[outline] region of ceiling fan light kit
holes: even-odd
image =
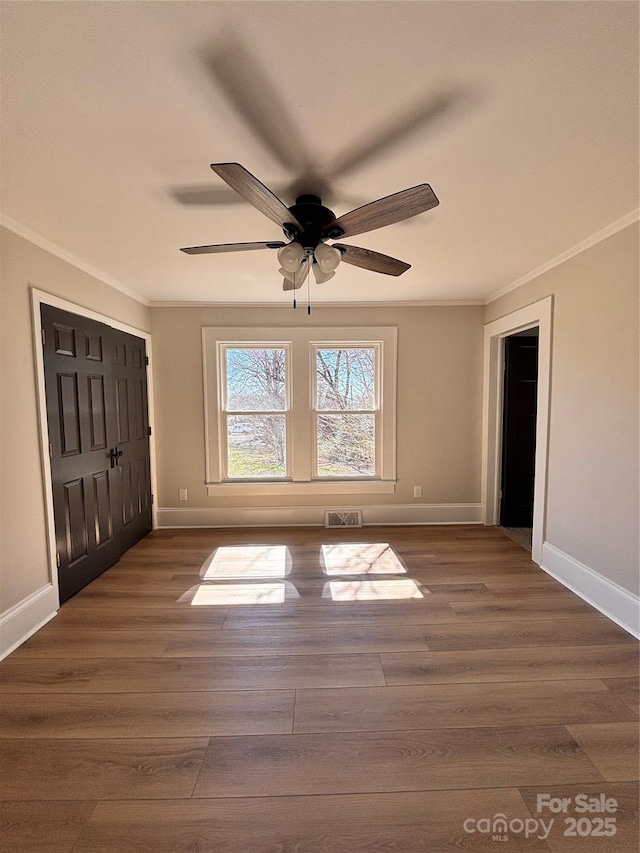
[[[288,207],[251,173],[238,163],[211,164],[212,169],[233,189],[250,204],[281,227],[285,236],[290,242],[273,241],[189,247],[180,250],[189,254],[201,254],[227,252],[266,248],[276,249],[285,291],[298,289],[308,278],[312,267],[317,284],[330,280],[341,261],[381,274],[399,276],[410,268],[410,264],[374,251],[341,243],[330,245],[325,242],[370,231],[410,218],[437,206],[439,202],[429,184],[421,184],[359,207],[338,218],[324,205],[318,196],[307,194],[299,195],[294,205]]]

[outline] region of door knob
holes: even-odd
[[[118,466],[118,462],[119,458],[123,455],[123,451],[116,447],[109,450],[110,451],[111,468]]]

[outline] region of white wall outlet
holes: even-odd
[[[188,499],[188,493],[186,488],[182,489],[178,489],[179,500],[182,501],[187,501]]]
[[[422,486],[420,485],[414,485],[413,492],[413,497],[416,498],[421,498],[422,496]]]

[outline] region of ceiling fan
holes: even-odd
[[[329,244],[325,241],[352,236],[386,226],[409,218],[436,207],[440,203],[429,184],[420,184],[361,206],[337,218],[333,212],[323,205],[320,197],[310,194],[299,195],[293,205],[288,207],[269,189],[239,163],[218,163],[210,167],[238,194],[262,213],[281,227],[288,242],[278,241],[252,242],[187,247],[180,250],[188,254],[203,254],[266,249],[277,249],[284,290],[296,290],[303,285],[312,269],[317,283],[323,283],[332,278],[340,261],[375,272],[399,277],[411,266],[402,261],[374,251],[341,243]]]

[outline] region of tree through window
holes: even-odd
[[[225,392],[224,409],[227,441],[226,445],[227,473],[230,478],[266,478],[287,476],[287,413],[288,408],[287,353],[286,348],[226,347],[225,352]]]
[[[376,476],[376,450],[377,390],[376,347],[317,347],[315,351],[316,372],[315,395],[315,417],[316,477],[331,477]]]

